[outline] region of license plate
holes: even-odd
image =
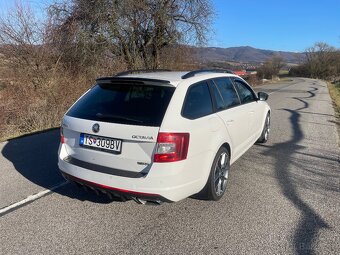
[[[122,144],[122,140],[105,137],[98,136],[87,134],[81,133],[79,142],[80,146],[86,147],[92,149],[100,150],[109,152],[117,154],[121,153]]]

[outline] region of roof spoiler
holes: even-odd
[[[96,79],[96,82],[101,84],[106,83],[130,83],[132,82],[137,83],[135,82],[144,84],[149,82],[158,83],[163,83],[169,84],[170,82],[171,81],[156,79],[143,78],[131,77],[118,77],[114,76],[112,77],[101,77]]]
[[[125,75],[137,73],[142,73],[159,72],[169,72],[173,70],[165,69],[137,69],[135,70],[129,70],[117,73],[118,74],[114,74],[114,77],[124,76]]]

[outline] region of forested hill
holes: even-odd
[[[195,54],[200,61],[205,62],[228,61],[236,62],[255,63],[260,63],[265,61],[275,55],[281,56],[284,62],[289,63],[296,64],[300,63],[304,59],[305,55],[304,53],[300,53],[281,51],[266,50],[262,49],[258,49],[248,46],[243,46],[239,47],[222,48],[216,47],[198,47],[194,48]]]

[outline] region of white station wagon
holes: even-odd
[[[241,78],[225,70],[200,70],[188,72],[156,71],[149,72],[140,70],[121,73],[114,76],[97,79],[96,85],[89,90],[68,110],[62,121],[58,165],[65,178],[97,192],[105,193],[110,196],[117,196],[124,200],[131,199],[143,204],[148,203],[175,202],[190,196],[195,195],[203,199],[219,200],[226,191],[229,167],[256,142],[267,142],[270,129],[270,108],[266,102],[268,95],[260,91],[257,96],[250,86]]]

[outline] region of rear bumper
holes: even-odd
[[[65,179],[75,183],[89,188],[95,191],[96,192],[100,192],[108,195],[122,198],[123,200],[132,199],[136,201],[145,200],[143,201],[159,203],[160,202],[166,202],[170,203],[173,202],[157,194],[145,193],[127,190],[113,187],[100,184],[78,178],[74,176],[68,174],[62,171],[60,171],[62,175]]]
[[[115,175],[114,173],[106,173],[100,169],[90,169],[85,165],[73,164],[64,160],[69,156],[61,144],[59,151],[58,166],[65,178],[97,190],[128,198],[140,198],[149,201],[156,201],[175,202],[181,200],[199,192],[204,187],[210,170],[211,160],[214,156],[213,153],[206,152],[201,154],[194,158],[168,163],[153,163],[149,165],[147,174],[137,178],[135,176],[131,177]],[[93,163],[91,167],[96,167]]]

